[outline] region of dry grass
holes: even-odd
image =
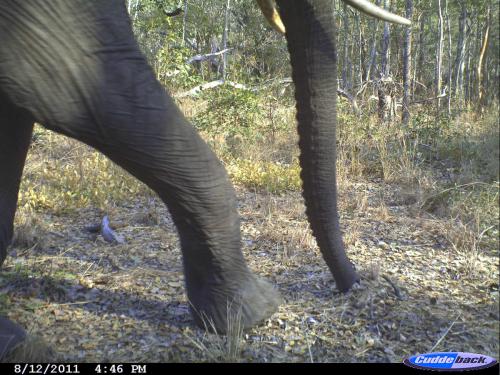
[[[48,209],[53,212],[58,213],[77,208],[91,206],[106,208],[118,201],[125,201],[129,196],[139,194],[144,195],[151,194],[147,188],[101,154],[89,147],[73,140],[44,130],[38,125],[35,129],[33,149],[36,152],[31,152],[25,169],[23,183],[19,198],[19,206],[36,210]]]
[[[495,117],[475,118],[468,114],[442,127],[424,122],[410,132],[393,123],[382,129],[373,119],[355,119],[340,113],[339,158],[340,212],[346,246],[362,277],[361,287],[345,295],[338,295],[306,222],[300,190],[295,131],[291,128],[272,131],[272,136],[207,138],[224,161],[237,187],[242,225],[243,250],[252,270],[276,283],[287,301],[264,325],[243,333],[235,317],[228,336],[208,334],[193,328],[183,287],[182,263],[176,233],[165,207],[149,190],[89,148],[37,128],[36,139],[29,156],[16,219],[16,238],[1,278],[0,310],[42,335],[64,359],[75,361],[161,361],[274,362],[401,361],[403,357],[433,349],[477,352],[499,357],[498,274],[498,141]],[[109,214],[115,227],[127,240],[123,245],[110,245],[84,228],[99,222],[104,214]],[[289,107],[283,118],[292,123],[293,115]],[[190,103],[190,114],[196,116],[196,103]]]
[[[20,363],[24,362],[39,363],[44,363],[53,361],[57,361],[57,354],[47,344],[44,339],[40,338],[40,337],[28,335],[25,341],[17,347],[10,351],[3,360],[4,363]]]
[[[213,322],[209,320],[203,321],[207,332],[214,332],[210,334],[208,333],[201,338],[195,336],[185,335],[193,344],[197,348],[202,352],[204,357],[208,358],[210,362],[220,362],[229,363],[240,362],[242,358],[241,354],[243,347],[243,332],[241,310],[239,308],[235,313],[228,303],[227,312],[227,325],[226,334],[222,335],[218,334]]]
[[[44,248],[46,244],[47,229],[43,225],[38,215],[30,210],[19,209],[16,215],[14,235],[12,241],[12,246],[24,250],[34,250],[38,248]]]
[[[444,222],[442,230],[446,238],[452,247],[455,253],[462,261],[462,266],[459,270],[465,277],[474,278],[478,277],[478,272],[482,272],[481,264],[484,256],[489,252],[485,242],[483,241],[490,230],[496,229],[493,225],[483,229],[476,227],[474,231],[469,224],[469,226],[459,221],[455,220],[455,221]]]

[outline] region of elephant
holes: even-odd
[[[13,233],[13,224],[21,178],[35,122],[51,130],[86,143],[103,154],[155,191],[168,207],[178,232],[182,254],[186,291],[194,321],[203,328],[206,322],[220,333],[226,332],[229,315],[238,312],[243,328],[253,327],[270,316],[281,302],[280,294],[274,287],[250,271],[241,252],[240,228],[235,193],[224,167],[157,80],[136,42],[124,0],[1,0],[0,8],[0,263],[4,262]],[[258,4],[281,17],[290,55],[297,107],[301,173],[307,216],[319,247],[340,291],[345,292],[360,279],[345,253],[337,211],[335,130],[336,120],[336,61],[334,11],[332,0],[277,0],[278,9],[267,0]],[[0,356],[23,339],[23,329],[6,318],[0,318]],[[359,9],[391,22],[405,22],[373,10],[367,0],[344,0]]]

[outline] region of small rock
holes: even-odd
[[[313,317],[308,317],[306,321],[308,325],[317,325],[319,322]]]
[[[390,247],[387,243],[383,241],[379,241],[377,245],[381,248],[384,249],[389,249]]]

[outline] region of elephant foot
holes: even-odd
[[[28,336],[25,330],[18,324],[4,317],[0,317],[0,362],[5,363],[28,362],[46,362],[58,359],[54,351],[47,345],[43,339],[35,336]]]
[[[5,317],[0,317],[0,360],[3,361],[6,356],[10,354],[13,350],[21,345],[26,338],[26,331],[21,326]]]
[[[195,298],[190,297],[191,305],[191,312],[198,326],[204,329],[221,334],[227,334],[231,332],[236,332],[250,328],[255,326],[271,316],[277,309],[282,300],[280,294],[274,286],[262,279],[252,275],[246,283],[236,290],[231,293],[227,293],[221,292],[218,288],[214,288],[210,291],[201,292],[196,293]]]

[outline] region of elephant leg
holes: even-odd
[[[33,125],[33,121],[27,114],[15,109],[0,92],[0,266],[6,258],[7,252],[7,247],[10,243],[13,233],[13,223],[16,210],[18,193],[23,169],[28,149],[30,144]]]
[[[4,317],[0,317],[0,362],[3,362],[4,358],[8,355],[25,341],[27,335],[25,330],[21,326],[14,322]]]
[[[89,122],[66,129],[55,128],[95,147],[155,191],[167,205],[175,223],[180,237],[188,298],[194,318],[201,327],[215,328],[219,332],[227,332],[229,315],[241,314],[242,324],[245,328],[251,327],[271,315],[278,306],[279,296],[272,286],[253,275],[246,265],[241,249],[239,221],[235,193],[223,166],[169,97],[156,81],[145,62],[135,68],[137,73],[128,77],[112,77],[106,85],[112,92],[126,92],[132,76],[141,87],[131,102],[113,99],[102,109],[108,118],[102,126],[97,122]],[[116,69],[116,64],[111,64],[109,69]],[[123,116],[125,110],[128,114]]]
[[[279,295],[270,285],[254,276],[248,268],[241,251],[239,224],[235,195],[224,168],[210,149],[184,117],[171,98],[156,80],[155,75],[137,46],[123,1],[26,1],[20,2],[7,0],[0,5],[0,79],[13,102],[29,111],[36,120],[48,128],[91,145],[157,192],[168,207],[179,232],[187,291],[193,314],[198,324],[212,326],[220,332],[227,331],[228,314],[240,313],[243,327],[250,327],[268,317],[278,307]],[[15,8],[22,18],[2,18],[2,5],[7,15]]]
[[[15,109],[0,92],[0,266],[7,256],[7,248],[12,238],[14,217],[16,209],[20,181],[32,133],[33,123],[29,116]],[[4,317],[0,317],[0,361],[26,338],[26,333],[22,327]]]

